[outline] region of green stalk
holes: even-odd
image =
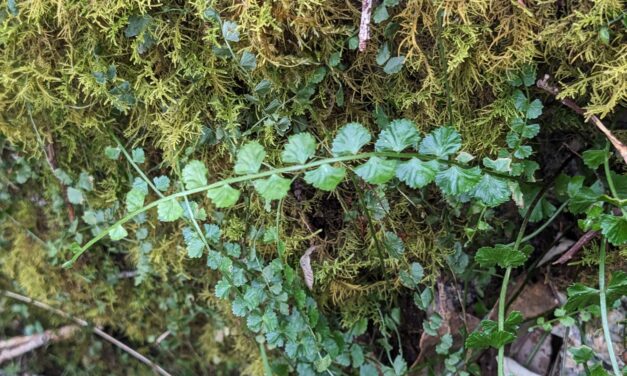
[[[163,197],[163,195],[156,187],[152,182],[145,174],[141,168],[135,163],[131,156],[127,151],[125,147],[113,133],[110,133],[110,135],[114,140],[127,160],[133,168],[140,176],[151,188],[158,196]]]
[[[507,293],[508,286],[511,275],[512,267],[510,266],[506,268],[506,270],[502,283],[499,297],[498,314],[498,330],[503,332],[504,328]],[[513,248],[515,253],[518,250],[523,240],[526,227],[533,211],[541,199],[548,188],[546,185],[534,198],[525,214],[523,222],[520,228],[515,242]],[[504,355],[505,345],[498,348],[497,366],[498,370],[498,376],[505,376],[504,371]]]
[[[502,331],[504,330],[506,298],[507,290],[508,285],[511,273],[512,267],[507,267],[502,283],[499,299],[498,316],[498,330]],[[498,376],[504,376],[504,352],[505,346],[498,347],[498,356],[497,360],[498,368]],[[517,250],[518,243],[514,249]]]
[[[604,160],[604,170],[610,191],[615,199],[621,202],[621,200],[618,194],[611,176],[609,165],[609,157],[606,153],[606,156]],[[624,208],[623,206],[620,206],[621,211],[623,215],[623,216],[627,217],[627,212]],[[606,152],[610,151],[609,150],[609,142],[606,147]]]
[[[532,239],[538,235],[552,223],[557,217],[566,207],[569,203],[571,199],[568,199],[556,210],[550,218],[543,223],[543,224],[530,234],[524,237],[521,242],[526,242]],[[510,243],[509,245],[514,245],[514,243]]]
[[[602,242],[599,257],[599,281],[600,307],[603,331],[613,371],[615,376],[619,376],[621,375],[620,371],[614,350],[609,327],[608,318],[606,294],[605,277],[606,242],[605,238]]]
[[[262,360],[263,367],[264,371],[264,376],[271,376],[273,375],[271,367],[266,353],[264,344],[260,343],[259,344],[259,348]]]

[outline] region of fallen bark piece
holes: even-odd
[[[317,246],[313,246],[308,248],[300,260],[300,265],[304,275],[305,283],[309,289],[309,291],[313,289],[314,280],[314,276],[313,271],[311,267],[311,254],[316,250]]]
[[[530,371],[511,358],[505,356],[504,363],[505,375],[528,376],[542,376],[538,374]]]
[[[42,333],[38,333],[33,335],[13,338],[4,341],[0,341],[0,349],[5,349],[0,352],[0,365],[4,362],[18,357],[50,343],[58,342],[72,337],[79,327],[75,325],[68,325],[56,330],[47,330]]]

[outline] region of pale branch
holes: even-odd
[[[155,363],[127,345],[108,334],[99,328],[91,325],[85,320],[73,316],[59,309],[53,307],[45,303],[38,301],[26,296],[5,290],[1,290],[2,294],[10,298],[29,304],[56,314],[73,322],[82,327],[90,329],[97,335],[124,351],[146,365],[150,367],[157,373],[163,376],[170,376],[172,375]]]
[[[362,0],[362,8],[360,25],[359,30],[359,51],[361,52],[365,51],[370,34],[370,23],[372,8],[372,0]]]
[[[612,134],[596,115],[592,115],[584,120],[590,122],[596,126],[601,131],[618,151],[627,165],[627,146],[626,146]],[[556,87],[549,84],[550,75],[545,74],[544,77],[536,82],[536,86],[541,89],[557,97],[559,93],[559,89]],[[579,115],[586,116],[585,111],[571,99],[565,98],[560,100],[561,103],[570,108]]]
[[[0,364],[7,361],[14,359],[48,344],[61,341],[72,337],[78,328],[76,325],[68,325],[56,330],[47,330],[43,332],[27,336],[22,336],[11,338],[7,340],[0,341]]]

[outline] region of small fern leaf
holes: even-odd
[[[396,176],[402,181],[410,187],[414,189],[421,188],[427,185],[433,181],[440,167],[438,162],[433,160],[432,161],[424,162],[416,158],[413,158],[398,165],[396,172]]]
[[[386,151],[401,152],[407,148],[418,144],[420,137],[414,123],[406,119],[399,119],[391,122],[388,127],[379,134],[379,137],[375,144],[375,151]]]
[[[218,208],[227,208],[233,206],[238,200],[240,196],[240,191],[234,188],[227,184],[218,187],[207,190],[207,197],[210,198],[214,205]]]
[[[333,191],[340,182],[345,178],[346,170],[344,167],[334,167],[328,164],[323,164],[316,169],[311,171],[307,171],[305,174],[304,180],[316,188],[326,191]]]
[[[290,136],[281,157],[283,162],[295,164],[303,164],[315,154],[316,146],[316,142],[313,136],[308,133],[300,133],[295,135]]]
[[[380,158],[375,156],[370,158],[367,162],[355,168],[355,173],[367,182],[373,184],[384,184],[394,178],[397,164],[397,161],[392,159],[388,160]]]
[[[289,179],[283,178],[273,173],[269,178],[256,180],[253,182],[253,186],[261,196],[265,199],[269,201],[274,200],[280,200],[286,196],[290,188],[291,182]]]
[[[266,153],[262,145],[255,141],[246,143],[239,151],[234,169],[236,174],[244,175],[249,174],[253,174],[258,172],[265,157]]]
[[[371,136],[368,130],[362,125],[358,123],[349,123],[342,127],[332,142],[332,152],[334,156],[353,155],[359,153],[360,149],[371,140]]]

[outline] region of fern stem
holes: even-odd
[[[550,218],[543,223],[543,224],[530,234],[524,237],[521,241],[522,242],[526,242],[532,239],[538,235],[548,227],[566,207],[570,202],[570,199],[568,199],[556,210]],[[509,245],[514,245],[514,243],[510,243]]]
[[[605,270],[606,248],[607,243],[604,238],[601,245],[599,259],[599,282],[600,308],[603,331],[608,352],[613,371],[616,376],[620,376],[621,374],[614,350],[608,321],[607,302],[606,296],[605,275]]]
[[[111,226],[97,235],[80,248],[72,257],[72,258],[63,264],[63,268],[71,267],[81,255],[96,243],[107,235],[109,231],[116,227],[124,224],[136,216],[153,208],[164,202],[194,194],[203,192],[229,184],[239,183],[251,181],[257,179],[268,177],[274,174],[294,173],[327,164],[367,159],[374,156],[404,159],[419,158],[426,160],[437,160],[442,163],[457,165],[455,161],[446,161],[431,156],[427,156],[417,153],[374,152],[368,152],[357,154],[323,159],[300,165],[296,165],[263,171],[253,174],[233,177],[192,189],[178,192],[158,199],[133,212],[129,213],[116,222]],[[509,179],[513,179],[511,177],[491,171],[485,171],[489,174]]]
[[[133,168],[140,176],[151,188],[159,197],[164,197],[162,193],[158,190],[151,180],[147,177],[143,171],[135,162],[124,146],[116,136],[111,132],[110,135],[116,143],[127,160]]]

